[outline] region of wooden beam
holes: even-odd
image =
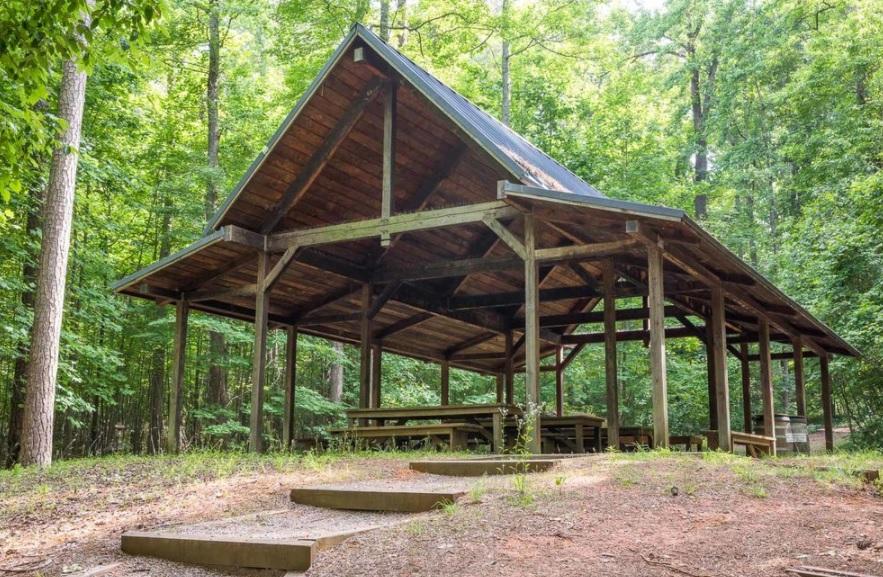
[[[402,283],[394,282],[386,286],[377,297],[374,298],[371,307],[368,312],[368,316],[373,319],[380,311],[387,302],[393,297],[400,287]]]
[[[304,327],[353,322],[360,320],[363,315],[359,312],[355,312],[353,313],[345,313],[321,315],[309,315],[297,321],[297,324]]]
[[[232,274],[250,265],[254,262],[254,254],[249,252],[231,261],[220,268],[199,277],[188,285],[182,292],[186,293],[194,291],[199,288],[203,288],[211,285],[227,275]]]
[[[504,362],[505,396],[505,402],[510,405],[514,403],[514,356],[515,352],[513,344],[513,334],[511,330],[507,330],[504,335],[505,341],[505,346],[504,353],[505,357]]]
[[[555,362],[555,368],[554,366],[556,380],[555,384],[556,396],[556,416],[563,416],[564,412],[563,408],[564,396],[564,347],[560,345],[556,347]]]
[[[446,359],[440,363],[440,403],[443,407],[449,404],[449,361]]]
[[[730,439],[731,427],[727,359],[725,317],[725,307],[723,289],[719,286],[714,286],[712,290],[712,299],[711,336],[713,356],[717,413],[718,447],[722,450],[728,452],[732,450]]]
[[[371,381],[370,408],[380,408],[382,400],[382,346],[379,344],[372,344],[371,349]]]
[[[511,231],[498,220],[492,217],[487,217],[482,220],[489,229],[495,233],[520,259],[525,259],[525,247],[521,240],[516,237]]]
[[[763,435],[775,437],[774,408],[774,399],[772,377],[772,368],[770,356],[769,323],[765,318],[759,318],[759,346],[760,372],[759,380],[761,389],[763,409]]]
[[[291,208],[306,192],[360,119],[368,106],[383,91],[384,83],[381,78],[374,78],[368,84],[363,94],[353,101],[323,141],[319,149],[312,155],[293,182],[288,186],[280,199],[271,210],[261,229],[262,233],[266,234],[274,230]]]
[[[374,332],[374,340],[382,340],[392,335],[417,325],[431,319],[434,315],[427,312],[421,312],[393,323]]]
[[[803,352],[801,339],[798,337],[793,340],[793,354],[796,404],[796,411],[798,416],[806,417],[806,407]]]
[[[718,430],[718,409],[717,388],[716,367],[714,347],[715,344],[713,323],[706,321],[705,330],[705,339],[704,339],[706,354],[707,382],[709,415],[709,430]]]
[[[473,347],[492,339],[496,337],[498,333],[494,332],[485,332],[450,346],[445,352],[447,356],[452,356],[462,351]]]
[[[605,332],[592,332],[566,335],[562,335],[559,343],[565,345],[592,344],[604,343],[605,337]],[[641,329],[634,330],[621,330],[616,332],[616,340],[619,342],[636,341],[642,341],[650,338],[650,333]],[[665,338],[669,339],[695,337],[693,330],[685,327],[669,327],[665,329]]]
[[[284,382],[283,438],[283,446],[285,451],[291,451],[295,437],[296,376],[297,338],[298,333],[296,327],[291,326],[287,328]]]
[[[541,405],[539,381],[540,377],[540,336],[538,278],[539,272],[536,257],[536,234],[535,221],[533,215],[527,213],[524,217],[525,273],[524,271],[525,285],[525,383],[527,394],[528,411],[535,412],[535,422],[529,449],[534,453],[541,453],[541,426],[540,422],[542,409]]]
[[[612,255],[637,246],[638,242],[632,238],[623,240],[583,245],[572,245],[560,247],[541,249],[536,250],[536,257],[539,262],[543,263],[567,261],[596,259]]]
[[[618,450],[620,445],[619,440],[619,393],[617,359],[616,312],[615,284],[617,276],[612,259],[604,262],[602,271],[603,277],[604,303],[603,317],[604,325],[603,331],[605,350],[605,372],[608,442],[608,446]]]
[[[453,277],[461,277],[478,272],[493,272],[520,269],[523,265],[523,260],[517,257],[478,257],[457,260],[436,262],[407,266],[398,265],[394,266],[383,265],[376,270],[372,278],[375,283],[384,283],[400,281],[414,281]]]
[[[544,327],[557,327],[575,324],[582,324],[603,323],[605,319],[605,312],[574,313],[568,313],[557,315],[549,315],[540,317],[540,324]],[[649,308],[630,308],[615,310],[616,321],[648,319],[650,314]],[[665,306],[664,311],[665,318],[683,316],[679,309],[674,306]],[[512,328],[524,327],[524,318],[516,318],[512,320]]]
[[[385,219],[389,218],[395,211],[394,205],[396,141],[397,109],[397,99],[398,83],[394,80],[388,82],[384,107],[384,120],[382,178],[381,217]],[[380,246],[387,247],[390,243],[390,237],[389,232],[381,232]]]
[[[258,256],[258,262],[257,285],[261,288],[255,296],[255,319],[254,323],[255,331],[253,355],[252,391],[251,400],[249,451],[259,453],[263,451],[263,410],[264,386],[266,375],[266,359],[269,301],[269,292],[262,290],[269,268],[269,253],[261,252]]]
[[[749,356],[749,347],[747,341],[740,342],[741,362],[741,375],[742,391],[743,413],[743,430],[747,433],[753,433],[751,390],[751,382]]]
[[[654,442],[657,447],[668,447],[669,435],[667,397],[667,374],[666,365],[664,297],[663,264],[662,249],[655,244],[649,243],[646,246],[648,262],[648,305],[650,309],[649,327],[650,331],[650,357],[652,384],[652,402],[653,408]]]
[[[486,217],[511,218],[519,214],[517,209],[499,201],[480,203],[398,214],[383,218],[376,218],[276,233],[266,238],[270,249],[275,251],[284,250],[294,245],[305,247],[353,241],[380,236],[455,226],[480,222]]]
[[[826,354],[819,357],[822,405],[826,451],[830,453],[834,451],[833,426],[833,405],[832,388],[829,367],[829,358]]]
[[[181,299],[176,304],[173,361],[171,387],[169,397],[169,424],[167,432],[167,450],[171,453],[178,453],[181,447],[180,428],[183,410],[183,387],[187,342],[189,307],[188,301]]]
[[[579,344],[572,347],[567,354],[564,360],[563,365],[565,369],[572,363],[580,352],[585,348],[586,344]]]
[[[496,402],[501,405],[504,401],[505,390],[505,382],[504,375],[500,374],[496,374],[496,385],[495,389],[496,393]]]
[[[298,251],[299,250],[297,246],[291,246],[285,251],[269,272],[268,272],[264,281],[264,290],[271,291],[273,287],[295,258]]]
[[[224,300],[228,299],[255,295],[257,290],[257,283],[249,283],[244,285],[236,287],[232,287],[199,289],[190,293],[184,293],[183,298],[191,302],[197,302],[215,300]]]
[[[297,323],[308,315],[313,315],[327,306],[345,298],[351,297],[360,292],[362,287],[356,288],[352,284],[348,284],[340,288],[328,292],[324,292],[299,307],[296,311],[291,314],[292,322]]]
[[[371,307],[373,290],[371,283],[367,283],[362,287],[361,298],[360,348],[360,373],[359,408],[368,408],[370,403],[371,371],[371,349],[373,329],[373,322],[368,313]]]

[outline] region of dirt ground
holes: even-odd
[[[356,536],[332,549],[321,552],[306,576],[535,575],[686,576],[784,576],[788,567],[805,564],[883,575],[883,499],[879,488],[856,481],[851,474],[813,469],[809,460],[796,467],[719,454],[691,455],[645,454],[607,455],[568,460],[546,474],[474,480],[466,496],[455,506]],[[429,482],[409,470],[404,455],[328,459],[324,461],[252,462],[216,471],[204,462],[195,475],[187,466],[169,464],[176,474],[165,474],[147,460],[75,469],[60,478],[36,480],[0,477],[0,569],[33,567],[32,575],[70,575],[105,563],[121,563],[109,576],[192,576],[227,575],[231,573],[124,555],[118,551],[121,532],[185,522],[205,521],[288,507],[287,490],[294,486],[370,480],[388,485]],[[276,576],[280,573],[239,571],[232,574]]]

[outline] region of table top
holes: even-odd
[[[594,415],[584,414],[572,414],[574,415],[554,416],[549,416],[543,415],[540,419],[541,426],[573,426],[579,424],[593,426],[602,426],[604,422],[603,418]]]
[[[502,413],[506,415],[522,415],[521,411],[517,406],[504,404],[483,404],[479,405],[455,405],[433,406],[401,407],[362,408],[346,410],[347,418],[365,418],[369,419],[384,418],[407,418],[414,419],[465,416],[490,416],[497,413]]]

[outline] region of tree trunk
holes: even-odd
[[[334,341],[332,345],[335,353],[335,360],[331,365],[329,372],[329,379],[330,383],[329,398],[332,402],[341,403],[343,390],[344,374],[343,364],[340,361],[344,353],[344,348],[342,343]]]
[[[27,340],[21,340],[18,345],[17,355],[14,365],[10,399],[10,413],[6,446],[6,466],[10,467],[18,460],[21,438],[21,433],[26,384],[29,349]],[[35,297],[34,288],[36,282],[37,268],[30,249],[30,242],[36,235],[40,226],[40,214],[44,191],[42,187],[35,187],[31,189],[26,224],[27,251],[22,266],[22,277],[24,288],[20,296],[20,302],[24,311],[29,311],[33,309]]]
[[[65,120],[67,127],[53,156],[43,215],[43,233],[37,281],[34,314],[22,432],[21,464],[45,466],[51,465],[55,393],[68,257],[70,245],[77,168],[86,83],[86,74],[77,68],[77,64],[71,60],[64,62],[59,102],[59,117]]]
[[[384,42],[388,42],[390,37],[390,25],[389,18],[390,0],[381,0],[380,7],[380,37]]]
[[[707,181],[708,161],[708,148],[704,125],[705,121],[700,88],[700,71],[697,67],[693,69],[691,76],[690,87],[692,118],[696,141],[694,165],[694,182],[701,183]],[[702,219],[707,218],[707,194],[703,190],[694,197],[694,209],[697,218]]]
[[[219,118],[220,43],[218,0],[211,0],[209,7],[209,61],[206,94],[207,124],[207,160],[209,176],[205,200],[205,217],[208,222],[213,214],[218,200],[219,160],[219,141],[220,137]],[[226,368],[220,364],[226,355],[226,344],[224,334],[213,330],[209,333],[210,347],[209,353],[210,365],[207,377],[206,398],[209,404],[225,406],[228,401]]]
[[[407,5],[406,7],[407,0],[397,0],[397,5],[396,12],[398,17],[400,30],[397,36],[397,48],[402,49],[407,41],[408,34],[407,23]]]
[[[509,0],[503,0],[501,7],[501,15],[503,20],[503,24],[501,32],[502,37],[501,56],[501,121],[506,127],[510,126],[511,91],[510,64],[511,57],[510,52],[510,43],[507,34],[507,28],[506,23],[508,16]]]

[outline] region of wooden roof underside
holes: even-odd
[[[120,281],[116,288],[123,294],[161,300],[212,293],[213,299],[191,299],[191,308],[243,320],[253,320],[255,302],[248,290],[257,280],[257,250],[231,237],[230,230],[237,226],[263,235],[375,218],[381,213],[383,104],[389,80],[399,81],[398,93],[394,194],[397,213],[495,201],[498,180],[524,181],[415,87],[375,55],[360,63],[344,53],[328,71],[222,211],[214,226],[223,226],[178,255]],[[360,290],[365,281],[435,263],[516,256],[492,231],[481,222],[401,234],[385,249],[376,237],[302,249],[274,285],[270,297],[270,321],[278,326],[296,324],[302,332],[347,342],[359,341]],[[448,357],[453,365],[485,372],[501,371],[505,327],[513,327],[516,342],[521,337],[519,296],[523,289],[523,266],[496,271],[374,284],[375,295],[391,296],[374,318],[374,332],[385,350],[433,361]],[[854,350],[685,218],[676,218],[675,211],[636,215],[604,205],[616,201],[600,198],[601,206],[568,202],[565,195],[509,195],[505,202],[537,214],[540,248],[603,242],[627,238],[625,221],[637,220],[676,244],[678,248],[774,314],[787,319],[795,334],[773,334],[780,341],[801,334],[830,353],[857,354]],[[595,304],[601,275],[597,260],[540,267],[541,318],[589,311]],[[680,267],[666,262],[666,295],[682,317],[708,314],[709,290]],[[641,296],[646,278],[646,257],[640,246],[631,246],[615,255],[621,295]],[[727,313],[732,333],[756,333],[757,314],[739,299],[727,299]],[[574,331],[575,325],[547,327],[541,350],[544,355],[555,351],[554,339]],[[508,221],[509,230],[520,237],[520,219]],[[484,295],[491,295],[494,306],[482,307]],[[595,197],[570,194],[578,200]]]

